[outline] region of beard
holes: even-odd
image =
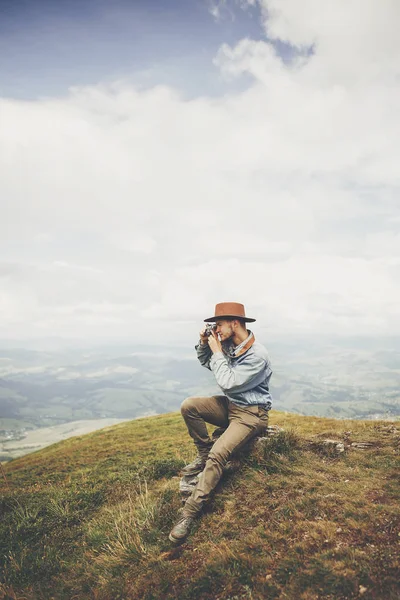
[[[234,332],[231,328],[231,330],[223,334],[223,341],[227,341],[231,339],[233,337],[234,333]]]

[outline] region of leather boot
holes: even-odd
[[[195,458],[196,459],[184,467],[181,471],[182,475],[190,475],[194,476],[197,475],[203,470],[207,460],[207,456],[202,457],[200,454]]]
[[[176,544],[183,542],[190,533],[193,524],[196,518],[190,517],[181,516],[177,522],[174,526],[169,535],[169,540]]]

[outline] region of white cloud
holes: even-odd
[[[52,265],[56,268],[63,269],[68,269],[81,271],[98,274],[104,272],[100,269],[91,267],[92,266],[78,265],[73,264],[63,261],[54,261]]]
[[[141,91],[123,82],[73,89],[68,97],[27,102],[0,99],[0,197],[4,217],[0,223],[0,334],[4,336],[62,335],[107,337],[128,336],[156,341],[189,339],[219,300],[242,300],[260,324],[274,331],[316,331],[338,333],[400,333],[400,288],[399,187],[400,119],[397,106],[400,90],[400,40],[396,29],[400,8],[397,2],[342,0],[329,4],[310,0],[260,0],[267,37],[265,41],[243,40],[234,47],[222,45],[215,62],[229,76],[251,75],[254,81],[245,92],[214,99],[206,96],[188,101],[164,85]],[[290,63],[282,62],[272,42],[281,40],[302,50]]]
[[[234,13],[229,4],[228,0],[209,0],[209,12],[212,16],[216,22],[218,22],[225,18],[228,18],[233,21],[235,18]]]
[[[110,234],[110,242],[119,249],[138,254],[151,254],[155,250],[157,243],[155,239],[148,235],[136,231],[133,235],[128,235],[125,233]]]

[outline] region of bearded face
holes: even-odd
[[[225,341],[229,339],[234,335],[235,331],[233,326],[232,321],[222,320],[218,320],[216,323],[216,330],[215,330],[218,337],[221,342]]]

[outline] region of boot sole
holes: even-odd
[[[175,538],[170,534],[168,537],[171,542],[176,545],[178,545],[184,542],[188,536],[186,536],[183,538]]]

